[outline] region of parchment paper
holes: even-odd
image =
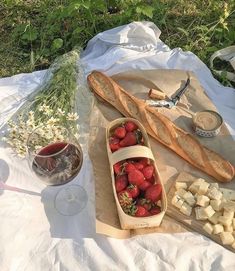
[[[89,142],[90,140],[89,153],[93,166],[95,177],[96,211],[96,232],[117,238],[125,238],[140,234],[144,234],[152,232],[180,232],[188,230],[184,226],[170,218],[165,216],[160,227],[155,228],[132,230],[122,230],[120,226],[111,184],[111,179],[105,141],[105,129],[108,123],[113,120],[122,116],[115,108],[97,98],[91,115],[90,124],[91,128]],[[156,88],[161,90],[166,93],[169,97],[176,92],[182,84],[184,84],[190,74],[190,85],[188,89],[181,99],[177,106],[171,109],[162,108],[156,109],[167,116],[177,125],[183,129],[193,134],[192,121],[192,117],[195,112],[207,109],[216,111],[216,108],[206,94],[193,73],[188,73],[178,70],[155,70],[145,71],[138,70],[118,74],[112,77],[114,80],[130,93],[137,97],[145,100],[148,99],[148,92],[150,88]],[[191,165],[176,154],[149,136],[151,145],[163,183],[167,192],[180,171],[185,171],[210,181],[215,181],[213,178],[198,170]],[[194,135],[201,143],[220,154],[234,165],[235,163],[235,143],[224,124],[223,124],[219,135],[213,138],[205,138]],[[235,189],[235,184],[233,181],[223,186]]]

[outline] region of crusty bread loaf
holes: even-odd
[[[135,118],[141,122],[145,127],[146,131],[153,137],[176,153],[194,166],[198,168],[222,182],[228,182],[232,180],[234,176],[234,167],[229,162],[213,151],[200,144],[198,140],[190,134],[176,126],[173,122],[153,108],[149,106],[143,101],[129,94],[125,90],[109,77],[102,73],[94,70],[87,78],[90,88],[102,98],[111,104],[125,116]]]

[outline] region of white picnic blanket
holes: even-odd
[[[79,184],[85,188],[89,196],[88,204],[82,212],[74,216],[66,217],[59,214],[54,207],[54,196],[60,187],[46,187],[35,179],[28,169],[27,162],[13,156],[11,150],[0,144],[0,271],[50,271],[59,270],[63,271],[86,270],[135,270],[191,270],[235,270],[235,259],[234,254],[205,237],[197,233],[164,234],[158,233],[135,237],[125,240],[118,240],[95,234],[94,181],[91,164],[87,151],[87,146],[84,139],[83,148],[85,156],[82,170],[72,183]],[[103,71],[110,75],[120,72],[133,69],[154,69],[158,68],[173,69],[182,69],[194,71],[209,96],[215,104],[223,117],[231,133],[235,138],[235,89],[224,87],[214,79],[209,69],[191,52],[183,52],[179,47],[172,50],[159,39],[160,31],[152,22],[135,22],[99,34],[91,40],[83,54],[82,58],[87,74],[94,69]],[[23,102],[26,95],[32,92],[42,79],[45,71],[23,74],[0,79],[0,127],[7,118]],[[15,188],[8,188],[14,191],[4,190],[4,183]],[[84,130],[83,139],[88,138],[89,131]]]

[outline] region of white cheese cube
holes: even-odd
[[[205,180],[201,178],[196,179],[189,187],[188,190],[194,194],[196,194],[198,192],[199,186],[203,183],[205,183]]]
[[[213,233],[216,234],[222,233],[224,230],[223,225],[219,224],[215,224],[217,225],[214,225],[214,228]]]
[[[206,223],[203,227],[203,228],[207,233],[212,234],[213,230],[213,225],[212,224],[208,222],[209,223]]]
[[[194,183],[190,185],[188,189],[191,193],[196,194],[199,188],[199,185],[195,185]]]
[[[204,209],[203,207],[196,207],[195,210],[196,220],[207,220],[207,215],[205,214]]]
[[[217,212],[212,216],[207,219],[212,223],[215,224],[219,223],[218,222],[219,215],[220,216],[223,214],[221,212]]]
[[[192,183],[199,186],[203,183],[205,183],[205,180],[203,178],[199,178],[197,179]]]
[[[227,198],[226,200],[223,196],[221,199],[222,205],[228,201],[227,200]],[[224,206],[222,206],[222,207],[223,207]]]
[[[233,218],[232,221],[233,228],[235,231],[235,218]]]
[[[210,204],[209,206],[205,207],[204,206],[204,211],[208,218],[214,215],[215,213],[215,212]]]
[[[231,210],[224,209],[223,216],[232,220],[234,216],[234,211],[229,211]]]
[[[184,202],[183,198],[182,200],[181,198],[176,204],[175,206],[179,209],[181,208]]]
[[[196,202],[196,201],[192,193],[188,191],[189,192],[184,193],[183,198],[190,206],[194,206]]]
[[[234,239],[233,235],[229,232],[222,232],[220,235],[221,240],[224,246],[225,245],[232,245],[234,241]]]
[[[219,189],[219,184],[217,183],[210,183],[209,189],[210,189],[214,187],[218,189]]]
[[[175,185],[176,190],[183,189],[187,189],[187,184],[184,182],[176,182]]]
[[[192,211],[192,207],[190,205],[185,202],[184,202],[180,209],[180,213],[181,212],[186,215],[189,216],[191,215]]]
[[[234,212],[235,210],[235,202],[233,201],[227,201],[222,204],[222,205],[224,209],[229,210]]]
[[[184,201],[180,196],[176,195],[172,198],[172,205],[173,205],[178,208],[180,209],[183,204]]]
[[[197,193],[202,195],[206,194],[209,187],[209,183],[205,182],[204,182],[200,184],[199,187],[198,192]]]
[[[218,221],[220,223],[225,226],[228,226],[232,224],[232,219],[222,216],[219,216]]]
[[[183,198],[183,195],[188,192],[184,189],[181,188],[175,192],[175,194]]]
[[[209,205],[210,200],[207,196],[203,195],[197,195],[196,199],[197,198],[196,204],[202,207],[205,207]]]
[[[222,188],[220,189],[222,193],[224,198],[228,200],[231,200],[235,201],[235,191],[230,189]]]
[[[232,233],[233,232],[233,228],[232,224],[228,226],[224,226],[224,231],[227,232],[231,232]]]
[[[222,202],[219,198],[219,200],[212,199],[214,200],[210,200],[210,204],[215,211],[220,211],[222,208]]]
[[[208,190],[207,195],[210,199],[213,199],[218,200],[222,198],[222,194],[221,191],[214,187],[212,187],[212,188]]]

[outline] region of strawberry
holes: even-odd
[[[144,167],[142,163],[137,162],[135,163],[134,164],[135,168],[139,170],[143,170]]]
[[[128,173],[136,169],[133,163],[128,162],[128,163],[125,164],[125,169],[126,173]]]
[[[114,132],[114,134],[117,138],[122,139],[125,137],[126,133],[126,131],[124,127],[117,127]]]
[[[122,208],[125,213],[129,214],[131,209],[132,209],[133,205],[133,198],[131,196],[130,192],[126,191],[128,190],[124,190],[118,193],[118,199],[120,204]]]
[[[132,132],[134,130],[138,129],[138,127],[134,122],[130,121],[129,121],[124,124],[126,125],[124,125],[127,132]]]
[[[124,163],[126,162],[121,161],[123,162],[118,162],[115,164],[114,164],[113,168],[116,175],[120,175],[124,174],[125,168]]]
[[[150,209],[150,213],[153,215],[159,214],[161,212],[161,208],[157,206],[154,207]]]
[[[153,185],[149,182],[147,181],[145,181],[139,185],[139,189],[143,191],[145,191],[151,186]]]
[[[121,147],[125,147],[135,145],[137,144],[137,138],[135,133],[133,132],[128,132],[124,138],[120,141],[120,145]]]
[[[142,206],[136,206],[136,211],[135,209],[134,215],[137,217],[145,217],[150,215],[149,211],[147,210]]]
[[[150,179],[146,179],[146,181],[151,183],[152,184],[156,183],[155,182],[155,176],[153,175]]]
[[[150,179],[153,175],[154,171],[154,166],[152,165],[148,165],[150,166],[146,166],[146,167],[142,169],[142,172],[144,176],[146,179]]]
[[[123,190],[127,187],[128,183],[127,175],[118,175],[115,180],[115,187],[117,192],[121,192]]]
[[[139,186],[140,184],[144,182],[144,176],[141,171],[140,171],[136,169],[128,173],[128,179],[129,183],[135,185]]]
[[[152,205],[150,201],[144,198],[139,198],[137,201],[137,205],[143,206],[146,210],[150,210],[152,207]]]
[[[135,185],[132,185],[132,184],[128,186],[126,190],[131,194],[132,198],[136,198],[139,194],[140,192],[139,188]]]
[[[120,139],[119,139],[115,137],[110,137],[109,140],[109,145],[112,152],[114,152],[120,148],[120,144],[118,143],[120,143]]]
[[[162,189],[161,184],[155,184],[151,186],[145,191],[145,198],[148,199],[153,202],[157,202],[159,199],[160,201]],[[128,177],[129,179],[129,176]]]
[[[143,164],[143,165],[145,168],[148,164],[149,166],[149,159],[147,158],[141,158],[139,161],[139,163]]]

